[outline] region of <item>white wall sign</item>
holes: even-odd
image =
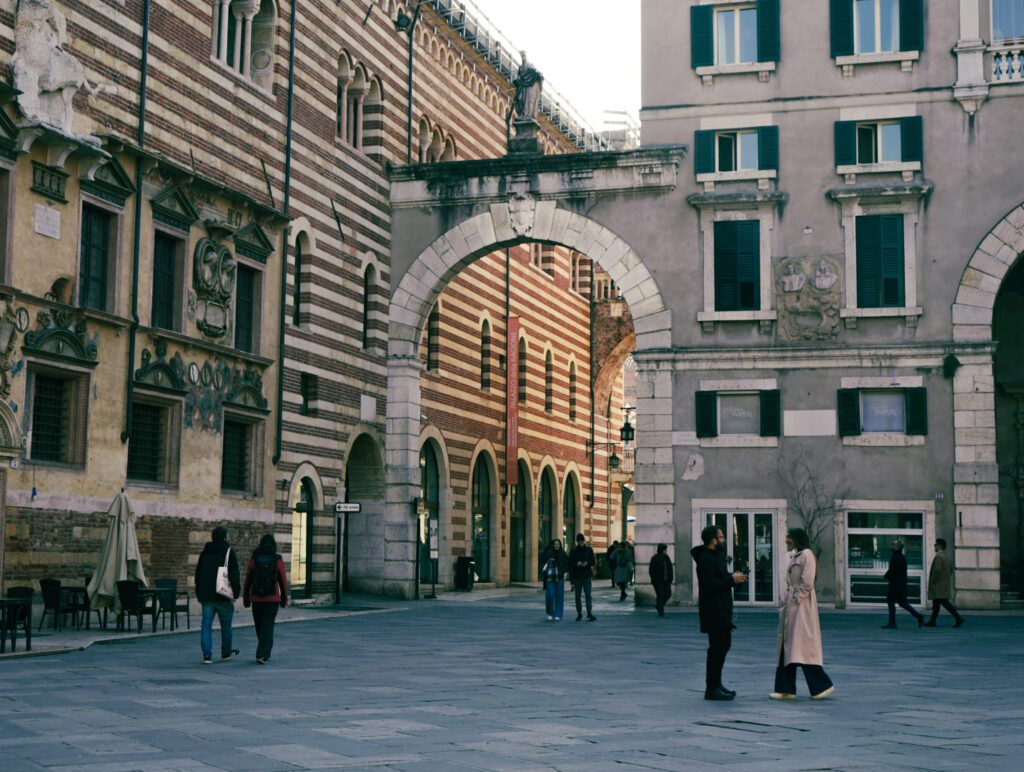
[[[39,234],[57,240],[61,238],[60,234],[61,226],[61,211],[51,208],[41,204],[35,204],[34,231]]]
[[[367,423],[374,423],[377,419],[377,398],[366,395],[361,395],[360,400],[360,420]]]
[[[785,410],[783,416],[784,436],[835,436],[837,432],[836,410]]]

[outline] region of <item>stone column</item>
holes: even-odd
[[[960,37],[953,51],[957,58],[957,80],[954,86],[954,96],[968,114],[972,116],[980,107],[987,97],[989,88],[984,71],[984,56],[986,47],[980,33],[980,15],[979,0],[959,0],[960,24]]]
[[[954,476],[955,530],[955,579],[957,604],[966,608],[1000,608],[1000,543],[998,523],[999,475],[996,459],[995,392],[992,352],[990,348],[982,351],[958,354],[961,364],[953,379],[955,453]]]
[[[241,63],[242,45],[242,40],[245,35],[244,18],[239,10],[234,11],[236,25],[236,33],[235,35],[231,66],[241,73],[242,67]]]
[[[351,77],[344,78],[340,77],[338,79],[337,109],[338,119],[338,138],[344,140],[347,138],[348,113],[348,103],[347,96],[349,83],[351,82]]]
[[[393,354],[388,357],[388,373],[387,432],[385,458],[385,471],[387,483],[385,506],[383,587],[384,594],[411,599],[415,593],[415,551],[417,547],[416,518],[413,502],[419,495],[419,451],[421,406],[420,375],[421,363],[418,354]]]
[[[217,58],[226,64],[227,62],[227,50],[229,23],[230,4],[231,0],[221,0],[219,23],[219,40],[217,54]]]
[[[241,64],[240,68],[243,75],[247,77],[250,76],[251,68],[252,44],[252,26],[255,13],[250,13],[245,16],[243,20],[243,48]]]

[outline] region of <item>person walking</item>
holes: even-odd
[[[581,621],[583,606],[581,599],[581,594],[585,595],[585,602],[587,614],[587,621],[597,621],[592,612],[592,578],[596,563],[596,559],[593,549],[587,545],[584,533],[576,534],[576,544],[569,556],[570,570],[570,577],[574,593],[577,613],[576,621]]]
[[[570,567],[569,556],[565,553],[560,539],[553,539],[543,553],[541,561],[541,575],[544,583],[547,620],[559,621],[562,619],[564,607],[564,578]]]
[[[611,582],[611,586],[615,588],[614,568],[615,570],[615,557],[617,553],[619,545],[618,540],[614,540],[612,544],[608,548],[605,553],[606,561],[609,570]]]
[[[287,607],[288,596],[286,567],[282,558],[277,552],[276,542],[272,534],[265,534],[249,560],[243,590],[243,604],[247,609],[251,604],[255,630],[257,637],[256,660],[257,664],[266,664],[270,658],[273,645],[274,626],[278,609]]]
[[[882,625],[883,629],[895,629],[897,625],[895,619],[895,606],[898,605],[912,615],[916,620],[919,628],[924,625],[924,618],[908,601],[907,585],[908,577],[908,566],[906,558],[903,553],[904,543],[901,539],[894,539],[891,544],[891,554],[888,568],[885,577],[888,582],[887,598],[888,612],[888,624]]]
[[[739,572],[730,574],[725,562],[724,536],[721,529],[714,526],[707,526],[701,533],[702,544],[691,549],[691,555],[696,564],[698,586],[700,631],[708,635],[709,646],[707,651],[705,700],[725,701],[734,699],[737,692],[725,688],[722,682],[722,673],[726,656],[731,646],[733,601],[732,588],[747,581],[747,576]]]
[[[212,628],[214,616],[219,619],[221,634],[221,660],[233,659],[240,652],[232,647],[232,624],[234,609],[234,600],[240,596],[239,569],[237,559],[227,540],[227,529],[219,525],[211,531],[212,540],[206,544],[196,564],[194,580],[196,596],[202,607],[201,645],[204,664],[212,664]],[[233,597],[229,598],[217,592],[218,570],[225,565]]]
[[[932,602],[932,611],[930,619],[924,626],[931,627],[936,627],[936,621],[940,610],[940,606],[945,608],[955,619],[954,627],[958,628],[964,624],[964,619],[950,601],[951,593],[951,564],[946,552],[947,543],[945,539],[937,538],[934,545],[935,553],[929,572],[928,589],[928,597]]]
[[[634,566],[632,560],[631,553],[624,543],[620,543],[614,555],[614,563],[615,565],[613,577],[614,584],[620,588],[620,601],[624,601],[627,596],[626,589],[632,578],[633,570]]]
[[[814,584],[816,576],[816,559],[810,547],[809,537],[803,528],[790,528],[785,538],[787,549],[790,553],[784,593],[780,603],[777,643],[777,665],[775,679],[775,691],[770,694],[771,699],[782,700],[796,699],[796,671],[798,666],[802,668],[812,700],[822,700],[834,692],[833,683],[824,670],[820,625]]]
[[[672,593],[673,573],[673,564],[667,553],[667,545],[661,542],[657,547],[656,553],[652,558],[649,564],[649,576],[655,592],[657,614],[664,617],[664,608]]]

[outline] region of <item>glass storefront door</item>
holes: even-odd
[[[734,588],[734,602],[751,604],[774,603],[776,599],[775,554],[775,512],[735,512],[706,512],[704,525],[714,525],[722,530],[726,538],[727,556],[731,558],[730,571],[749,572],[749,581]]]
[[[892,553],[891,543],[898,538],[905,543],[904,552],[908,566],[907,598],[912,605],[922,603],[924,576],[924,518],[922,512],[848,512],[847,517],[847,594],[850,604],[882,604],[886,602],[888,583],[884,576]]]

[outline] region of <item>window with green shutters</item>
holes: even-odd
[[[885,214],[881,215],[864,215],[856,218],[857,298],[857,308],[899,308],[905,305],[904,231],[902,214]]]
[[[777,170],[779,159],[778,126],[765,126],[756,128],[718,131],[700,130],[695,133],[694,148],[695,171],[697,175],[732,172]]]
[[[180,240],[161,232],[156,232],[154,236],[152,300],[151,323],[153,327],[168,330],[178,330],[179,326],[178,320],[180,305],[179,300],[180,294],[178,265],[181,244]]]
[[[236,271],[235,348],[241,351],[252,353],[255,347],[256,339],[257,302],[258,274],[256,270],[244,265],[239,264]]]
[[[875,433],[904,434],[912,436],[922,436],[928,434],[927,390],[924,386],[898,389],[840,389],[837,394],[837,414],[839,437],[849,437]]]
[[[82,212],[78,299],[80,306],[100,310],[108,310],[108,287],[111,258],[111,232],[114,215],[99,208],[83,203]]]
[[[830,30],[831,56],[836,57],[920,51],[924,50],[924,0],[830,0]]]
[[[898,119],[877,121],[840,121],[835,123],[834,131],[835,141],[835,162],[837,167],[858,165],[862,166],[883,163],[923,163],[923,121],[921,116],[910,116]]]
[[[695,393],[696,434],[698,438],[711,438],[730,435],[743,436],[781,437],[781,393],[777,389],[749,392],[731,392],[699,391]]]
[[[762,62],[776,62],[780,60],[780,0],[756,0],[751,2],[712,6],[707,5],[690,7],[691,29],[691,67],[696,67],[724,66]]]
[[[720,221],[714,223],[714,263],[715,311],[739,311],[758,310],[760,303],[760,224],[758,220],[745,221]]]

